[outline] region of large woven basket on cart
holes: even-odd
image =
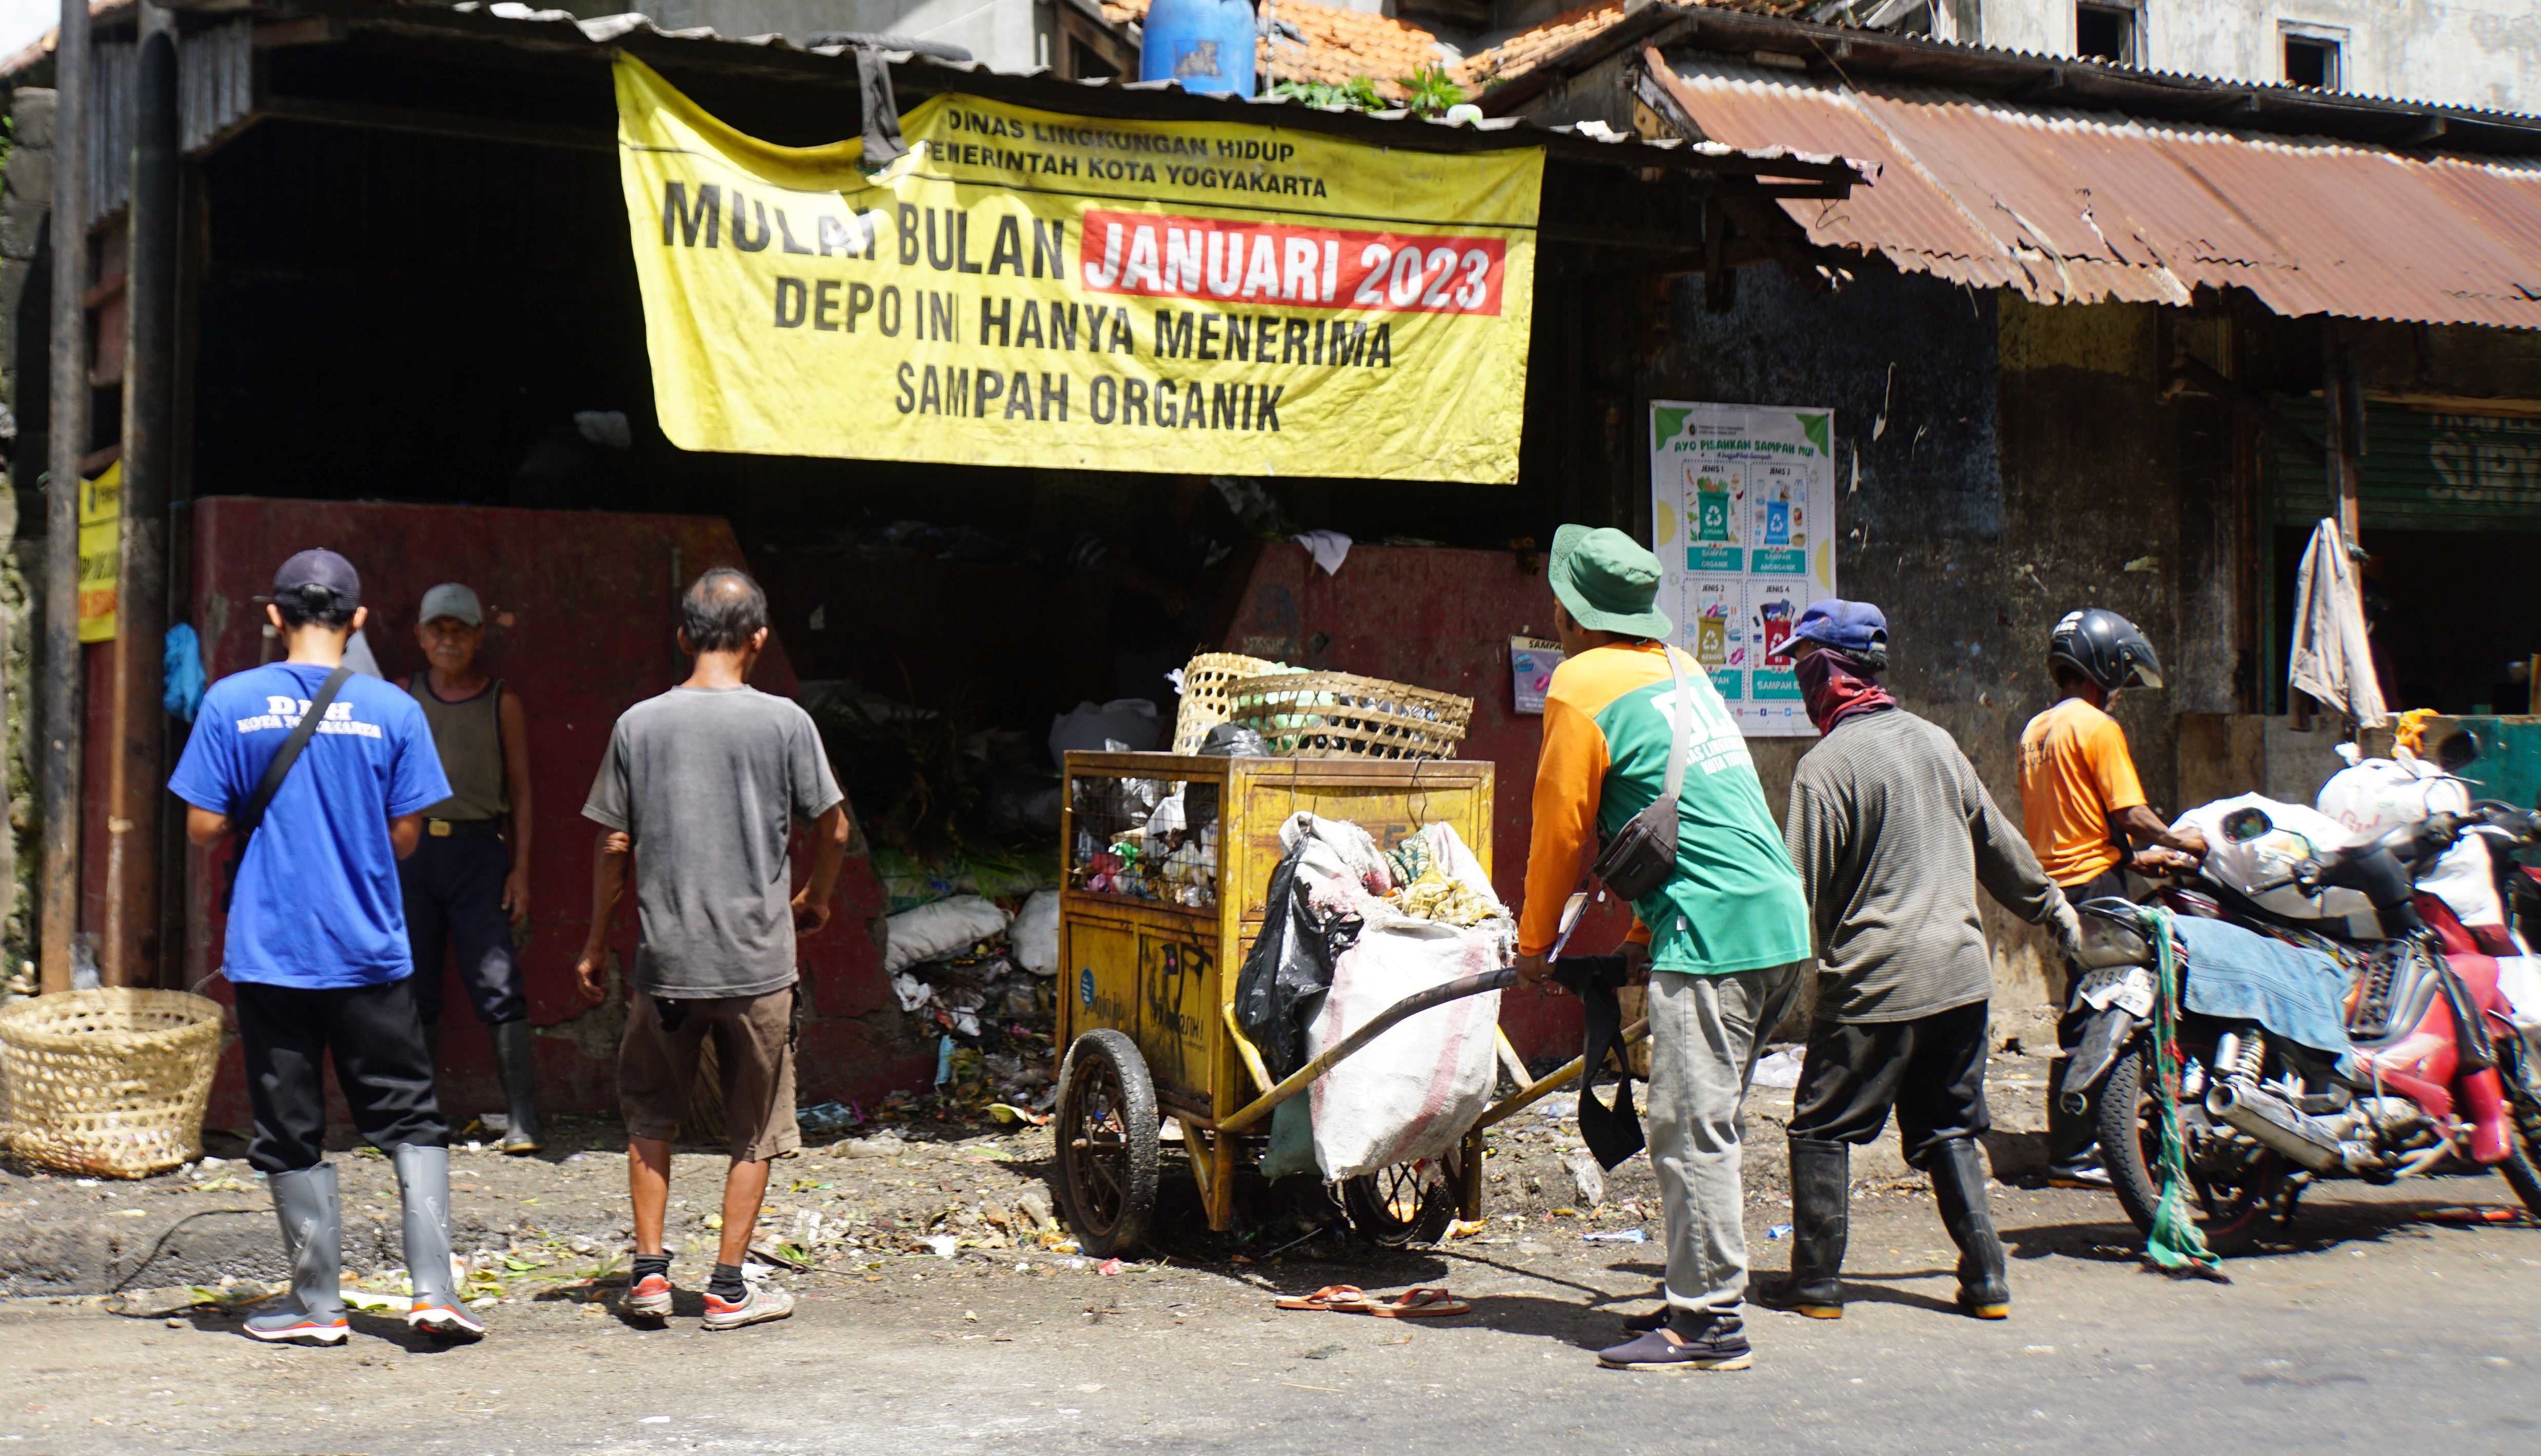
[[[215,1001],[183,991],[103,987],[27,997],[0,1007],[0,1133],[16,1155],[46,1166],[85,1175],[142,1178],[199,1158],[206,1104],[221,1045],[223,1008]]]
[[[1247,679],[1229,689],[1229,719],[1262,733],[1275,754],[1304,757],[1350,757],[1403,760],[1451,759],[1470,725],[1474,702],[1471,698],[1397,683],[1337,672],[1308,672]]]
[[[1180,699],[1172,750],[1174,754],[1188,756],[1198,753],[1209,730],[1228,719],[1229,692],[1237,683],[1257,677],[1297,671],[1274,661],[1235,653],[1206,653],[1194,656],[1184,667]]]

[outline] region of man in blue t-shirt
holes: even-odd
[[[407,1323],[444,1340],[484,1333],[456,1296],[450,1272],[447,1135],[415,1001],[397,862],[416,846],[424,808],[451,794],[420,708],[402,690],[343,668],[346,641],[364,620],[358,573],[340,554],[316,548],[293,555],[276,574],[266,617],[287,644],[287,659],[225,678],[209,689],[169,788],[188,804],[187,837],[205,847],[234,837],[233,815],[250,816],[269,768],[329,683],[336,692],[239,848],[225,938],[224,974],[233,986],[254,1126],[249,1158],[269,1180],[292,1269],[292,1295],[282,1308],[250,1319],[247,1331],[259,1340],[340,1344],[348,1335],[340,1294],[340,1217],[335,1170],[325,1159],[324,1060],[331,1053],[338,1084],[362,1136],[393,1158],[402,1194],[405,1253],[414,1295]]]

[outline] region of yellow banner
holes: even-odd
[[[1109,120],[1059,114],[957,96],[929,98],[901,120],[911,154],[868,177],[859,141],[793,149],[746,137],[705,112],[639,61],[621,55],[616,65],[621,170],[662,427],[686,450],[1195,473],[1294,474],[1513,482],[1517,471],[1542,151],[1531,148],[1452,156],[1366,146],[1273,125]]]
[[[120,523],[121,522],[119,460],[81,487],[79,517],[78,639],[84,643],[111,641],[117,632]]]

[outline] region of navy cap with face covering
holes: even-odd
[[[277,602],[287,600],[306,605],[310,610],[352,609],[360,604],[360,578],[354,566],[340,554],[326,548],[310,548],[294,554],[277,571],[273,581],[272,596]],[[315,600],[315,589],[323,590],[326,600],[323,604]]]

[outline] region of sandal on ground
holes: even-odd
[[[1275,1301],[1277,1309],[1322,1312],[1366,1313],[1373,1303],[1358,1285],[1338,1284],[1323,1287],[1307,1295],[1282,1297]]]
[[[1411,1289],[1392,1299],[1371,1300],[1363,1312],[1382,1318],[1414,1318],[1450,1317],[1471,1313],[1472,1306],[1467,1302],[1456,1299],[1446,1287],[1422,1287]]]

